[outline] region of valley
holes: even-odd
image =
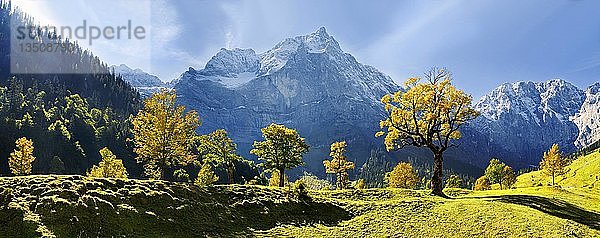
[[[141,0],[137,1],[92,1],[0,0],[0,237],[519,237],[600,237],[600,87],[597,42],[588,41],[590,29],[580,17],[595,17],[578,1],[548,9],[521,4],[523,13],[487,2],[463,4],[434,2],[371,4],[350,1],[335,6],[307,1],[262,2]],[[127,39],[111,37],[111,25],[122,26],[122,22],[137,24]],[[91,32],[62,36],[51,29],[53,24]],[[33,49],[18,51],[17,45],[31,44]],[[434,23],[436,29],[424,29]]]
[[[3,204],[0,208],[2,228],[0,237],[48,237],[93,236],[162,237],[195,237],[199,236],[222,237],[346,237],[350,236],[431,237],[593,237],[600,235],[600,186],[582,186],[570,183],[575,177],[567,174],[561,183],[562,189],[545,186],[525,187],[506,190],[475,191],[462,189],[446,189],[452,199],[447,199],[431,196],[427,190],[394,189],[390,188],[330,191],[309,190],[306,197],[299,197],[292,187],[276,188],[262,186],[224,185],[203,188],[187,183],[176,183],[161,181],[98,179],[88,179],[76,176],[62,176],[50,175],[7,178],[0,178],[0,187],[5,188],[0,195]],[[596,152],[574,161],[574,167],[599,159],[600,152]],[[519,181],[526,180],[537,173],[533,172],[519,175]],[[587,167],[596,174],[600,172],[597,167]]]

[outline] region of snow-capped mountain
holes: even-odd
[[[111,66],[111,69],[114,70],[115,74],[122,76],[124,80],[139,91],[142,97],[146,97],[162,88],[166,87],[166,84],[161,81],[157,76],[147,73],[140,69],[132,69],[124,64]]]
[[[579,129],[579,134],[575,142],[575,145],[581,148],[600,140],[600,84],[598,82],[587,88],[585,92],[585,100],[579,111],[572,119]]]
[[[352,55],[343,51],[338,42],[326,32],[324,27],[310,34],[286,39],[264,53],[257,53],[251,49],[222,49],[201,69],[190,68],[172,83],[178,94],[178,100],[189,108],[197,110],[203,121],[200,132],[207,133],[222,128],[226,129],[238,144],[238,151],[247,157],[253,141],[261,139],[260,129],[274,121],[298,130],[311,146],[311,151],[305,158],[307,169],[316,174],[323,173],[322,160],[328,157],[330,143],[344,139],[349,143],[348,156],[360,166],[369,157],[371,150],[382,146],[382,140],[373,136],[379,128],[378,123],[384,116],[383,107],[378,100],[384,95],[400,89],[390,78],[373,67],[359,63]],[[459,148],[450,150],[444,157],[452,170],[478,175],[492,157],[496,157],[518,168],[538,164],[543,152],[554,143],[559,143],[563,152],[572,152],[598,135],[598,87],[590,87],[587,93],[564,80],[557,79],[544,82],[520,82],[503,84],[480,99],[475,107],[482,115],[463,128]],[[419,158],[429,162],[431,155],[426,149],[405,149],[393,155],[400,159]],[[583,137],[590,139],[577,139],[587,126]]]
[[[469,125],[470,134],[466,135],[465,140],[469,146],[474,147],[467,141],[476,141],[479,152],[486,151],[487,157],[498,157],[520,167],[537,164],[545,151],[554,143],[558,143],[562,151],[569,152],[576,150],[574,142],[579,133],[578,127],[570,118],[577,114],[586,98],[584,92],[575,86],[563,80],[555,79],[544,82],[519,82],[503,84],[481,98],[475,107],[482,115]]]
[[[322,160],[327,158],[330,144],[338,140],[346,140],[349,144],[349,150],[353,158],[364,161],[370,154],[370,147],[375,144],[381,145],[374,136],[384,112],[379,100],[384,94],[392,92],[399,88],[388,76],[371,67],[360,63],[350,54],[343,52],[336,40],[326,32],[324,27],[308,35],[286,39],[266,52],[259,54],[250,49],[221,49],[206,65],[204,69],[198,70],[191,68],[178,78],[174,87],[177,90],[179,101],[189,107],[198,111],[203,121],[200,131],[205,133],[224,127],[238,144],[240,153],[247,154],[253,141],[261,139],[260,129],[273,122],[282,123],[289,127],[297,129],[311,146],[311,151],[305,158],[309,170],[319,172],[323,170]]]

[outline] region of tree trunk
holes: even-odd
[[[502,177],[499,181],[500,190],[502,190]]]
[[[279,169],[279,187],[284,187],[285,178],[284,169]]]
[[[228,176],[229,184],[233,184],[234,183],[234,179],[235,167],[234,169],[233,165],[229,165],[228,168],[227,173],[228,171]]]
[[[555,186],[555,181],[554,176],[555,178],[554,173],[555,172],[552,172],[552,186]]]
[[[159,180],[165,180],[165,169],[167,169],[163,166],[164,167],[160,167],[160,173],[159,177],[160,176]]]
[[[446,197],[446,196],[443,192],[442,182],[443,176],[443,160],[442,153],[434,153],[434,168],[433,175],[431,181],[432,194],[439,196]]]

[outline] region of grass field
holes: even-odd
[[[266,236],[320,237],[339,237],[354,236],[377,237],[600,237],[600,182],[596,176],[600,176],[600,152],[595,152],[572,162],[567,168],[568,173],[557,178],[557,187],[546,186],[551,183],[551,179],[537,171],[524,174],[518,177],[517,189],[483,191],[457,190],[445,191],[455,199],[445,199],[429,196],[427,191],[420,191],[377,189],[340,192],[336,191],[314,192],[312,196],[325,201],[332,201],[355,215],[351,220],[344,221],[335,226],[316,225],[306,226],[281,226],[259,234]]]
[[[481,192],[457,191],[446,191],[458,195],[455,199],[445,199],[429,196],[426,191],[416,191],[380,189],[340,192],[335,191],[315,193],[313,196],[326,201],[331,201],[350,211],[355,217],[349,220],[341,222],[335,226],[318,225],[296,226],[284,225],[264,232],[260,232],[259,236],[322,237],[488,237],[600,237],[600,214],[573,205],[560,199],[577,195],[565,195],[560,198],[553,198],[549,189],[527,190],[528,196],[516,195],[521,193],[511,190]],[[559,213],[561,209],[567,209],[572,213],[570,217]],[[600,203],[600,199],[588,200],[588,203]],[[544,207],[548,209],[538,209],[534,207]]]
[[[267,237],[600,237],[600,190],[594,181],[586,179],[598,171],[598,153],[574,161],[568,174],[558,181],[561,187],[540,186],[524,187],[534,177],[532,184],[548,180],[536,172],[520,175],[519,188],[507,190],[476,191],[456,189],[444,191],[453,197],[449,199],[431,196],[427,190],[373,189],[333,191],[309,191],[307,198],[285,189],[256,186],[231,185],[200,188],[192,184],[142,180],[89,179],[79,176],[35,176],[0,178],[0,237],[246,237],[250,236]],[[579,182],[577,176],[581,176],[583,182]]]

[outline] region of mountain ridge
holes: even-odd
[[[205,133],[222,128],[227,129],[239,144],[241,153],[247,156],[253,140],[260,140],[260,128],[272,122],[281,123],[298,129],[316,151],[308,156],[308,170],[322,172],[320,160],[327,158],[329,144],[337,140],[348,139],[350,150],[365,150],[354,155],[359,165],[369,156],[371,150],[380,148],[381,142],[372,135],[378,128],[378,122],[385,117],[379,100],[383,95],[401,89],[391,78],[373,67],[359,63],[352,55],[343,51],[335,38],[327,33],[325,28],[320,28],[315,32],[282,40],[272,48],[262,53],[257,53],[251,49],[222,49],[209,60],[203,69],[189,68],[170,84],[178,91],[178,100],[189,108],[198,110],[204,123],[199,132]],[[540,82],[526,81],[508,82],[500,85],[473,103],[482,114],[479,118],[463,127],[464,137],[457,142],[463,147],[448,152],[448,160],[463,161],[483,169],[491,157],[498,157],[517,167],[536,165],[542,153],[553,143],[559,143],[565,152],[571,152],[580,146],[581,128],[589,127],[589,122],[574,123],[587,99],[585,91],[562,79],[553,79]],[[408,149],[393,154],[402,159],[418,157],[426,161],[429,153],[421,149]],[[591,100],[587,107],[590,112],[599,105]],[[355,133],[346,128],[352,128],[360,132]]]

